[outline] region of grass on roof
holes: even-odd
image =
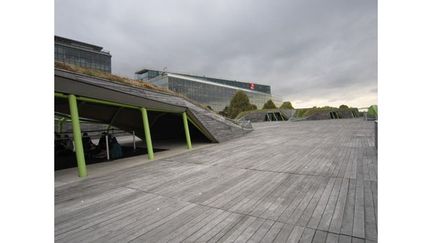
[[[311,108],[308,108],[296,109],[296,111],[294,115],[295,118],[305,118],[317,113],[322,112],[330,112],[349,111],[353,111],[357,113],[358,113],[358,109],[356,108],[345,108],[327,107],[315,107]]]
[[[211,110],[206,106],[195,101],[179,93],[172,91],[167,88],[161,87],[144,81],[132,79],[116,75],[98,70],[81,67],[74,65],[56,61],[55,64],[55,68],[78,73],[86,75],[119,83],[134,87],[139,88],[147,89],[163,93],[176,96],[184,99],[200,107],[201,108],[214,113],[217,114],[217,113]]]
[[[108,80],[140,88],[149,89],[162,92],[169,94],[178,95],[178,94],[166,88],[160,87],[156,85],[142,81],[128,78],[116,75],[98,70],[81,67],[74,65],[55,61],[55,68],[61,69],[86,75],[94,77]]]

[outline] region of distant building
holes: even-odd
[[[148,69],[143,69],[135,73],[137,79],[152,83],[182,94],[189,98],[197,101],[202,104],[210,106],[214,111],[222,111],[225,107],[229,105],[231,99],[237,91],[241,90],[245,92],[249,98],[251,103],[256,105],[260,109],[270,98],[278,106],[282,105],[282,100],[279,98],[271,95],[271,87],[268,85],[257,84],[252,82],[241,82],[233,80],[229,80],[192,75],[168,72]]]
[[[103,51],[103,47],[98,46],[74,40],[62,37],[55,36],[55,60],[61,62],[98,70],[111,73],[111,56],[109,52]]]

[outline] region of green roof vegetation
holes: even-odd
[[[377,105],[371,105],[368,109],[368,113],[367,111],[368,117],[370,117],[378,118],[378,109]]]
[[[305,118],[313,115],[317,113],[324,112],[333,112],[350,110],[355,112],[358,113],[358,109],[356,108],[344,108],[346,107],[340,108],[326,106],[324,107],[316,107],[308,108],[296,109],[296,111],[294,115],[295,118]]]
[[[291,103],[290,101],[285,101],[287,102],[283,102],[283,103],[280,107],[280,109],[294,109],[294,108]]]
[[[255,110],[257,109],[256,105],[251,104],[248,97],[245,92],[241,91],[237,91],[231,100],[229,106],[225,107],[225,108],[220,114],[233,119],[240,113],[244,111]]]
[[[204,105],[197,102],[179,93],[172,91],[167,88],[161,87],[144,81],[132,79],[116,75],[98,70],[81,67],[74,65],[56,61],[55,64],[55,68],[77,73],[82,74],[93,77],[103,79],[122,84],[138,88],[146,89],[175,96],[180,97],[202,108],[215,113],[212,109],[210,109]]]
[[[74,65],[55,61],[55,68],[62,69],[68,71],[74,72],[90,76],[120,83],[135,87],[149,89],[157,91],[175,95],[180,95],[166,88],[160,87],[156,85],[138,80],[136,80],[116,75],[110,73],[88,68],[81,67]]]
[[[262,109],[275,109],[277,108],[273,101],[270,99],[264,104]]]

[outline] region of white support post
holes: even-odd
[[[136,146],[135,135],[135,131],[133,131],[133,144],[134,152],[136,150]]]
[[[105,137],[106,142],[106,146],[107,160],[110,160],[110,153],[109,148],[108,133]]]

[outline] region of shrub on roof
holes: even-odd
[[[231,100],[226,112],[227,116],[228,117],[234,119],[240,112],[245,111],[252,110],[257,107],[253,105],[250,102],[248,97],[245,92],[241,91],[237,91],[236,93]]]
[[[283,102],[283,103],[280,107],[280,109],[294,109],[294,108],[291,103],[290,101],[287,101]]]
[[[275,109],[277,108],[273,101],[270,99],[264,104],[262,109]]]
[[[371,105],[368,109],[368,113],[367,111],[368,117],[378,118],[378,110],[377,105]]]
[[[223,117],[228,117],[228,106],[225,106],[223,110],[217,113],[220,115],[225,116]]]

